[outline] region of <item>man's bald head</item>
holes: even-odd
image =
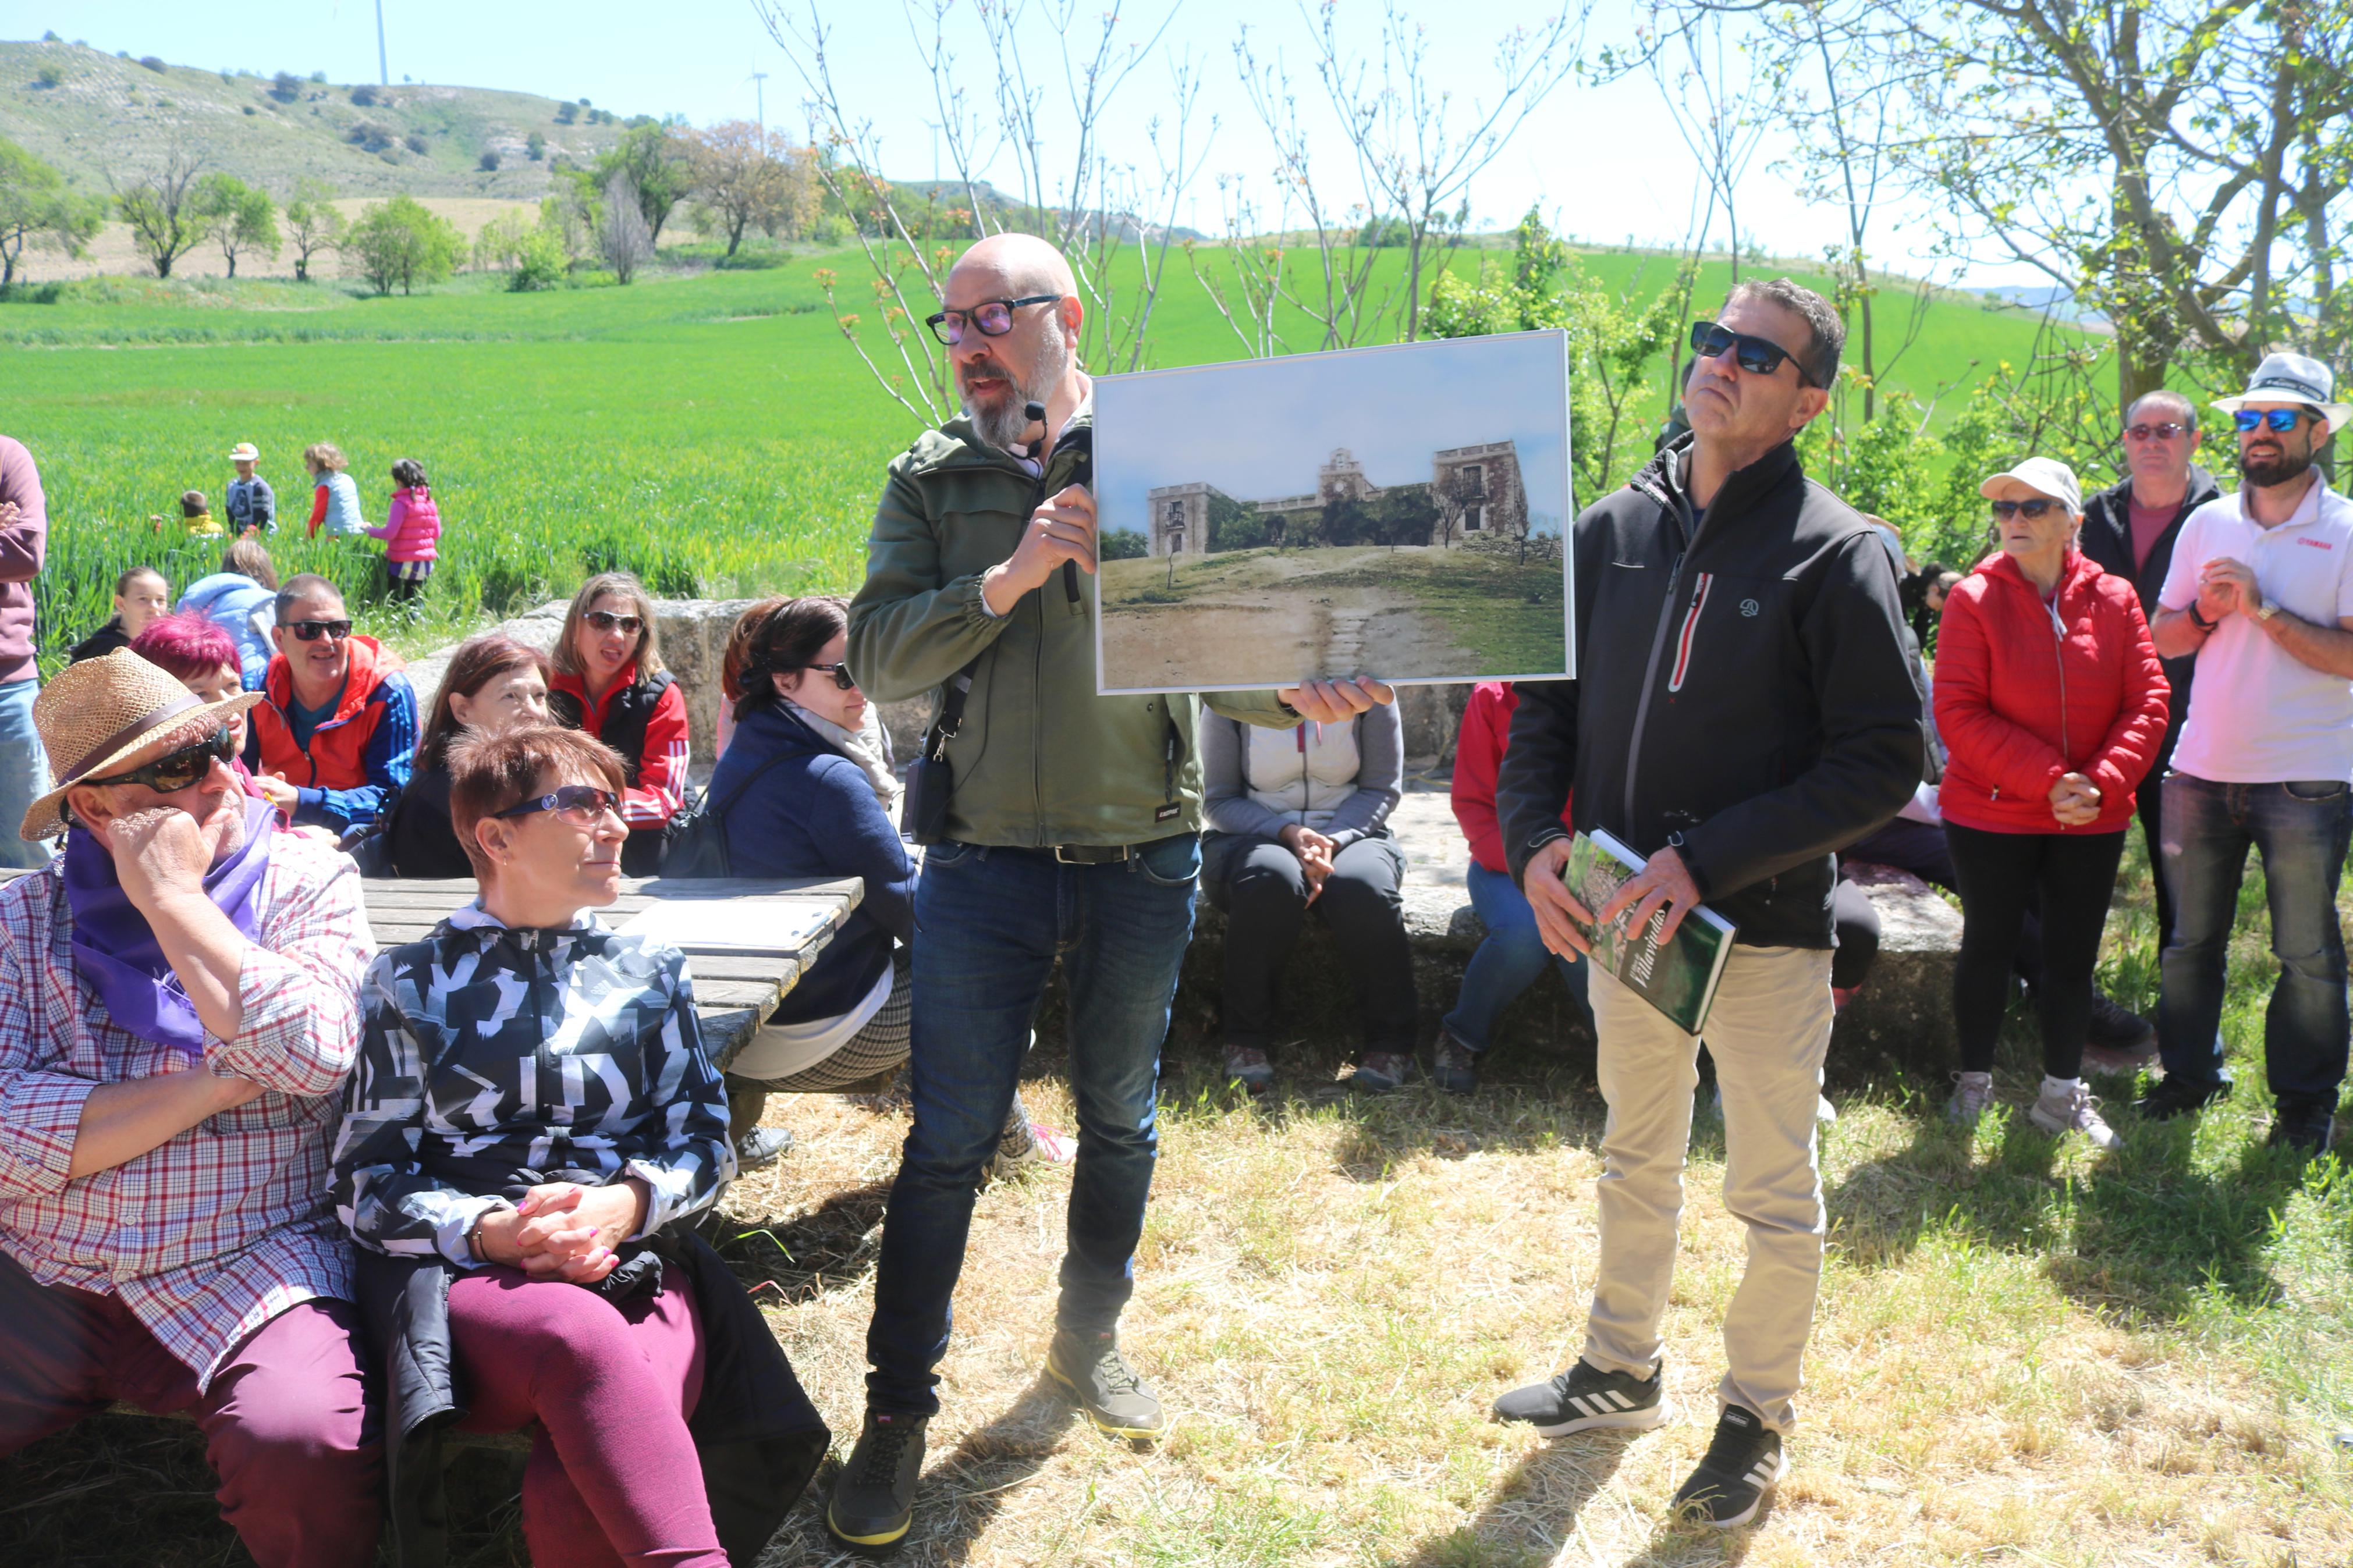
[[[993,297],[1024,297],[1035,294],[1076,295],[1075,277],[1063,255],[1047,240],[1029,234],[1002,233],[981,239],[961,255],[949,273],[943,303],[950,307]]]

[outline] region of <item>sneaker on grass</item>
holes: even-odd
[[[1949,1120],[1966,1126],[1975,1126],[1994,1100],[1992,1079],[1990,1072],[1958,1071],[1952,1075],[1957,1088],[1946,1111]]]
[[[1593,1429],[1649,1429],[1670,1421],[1674,1410],[1663,1393],[1662,1364],[1646,1381],[1624,1373],[1601,1371],[1580,1358],[1571,1368],[1544,1383],[1518,1388],[1497,1398],[1493,1409],[1497,1419],[1532,1424],[1540,1436],[1554,1437]]]
[[[828,1531],[840,1543],[861,1552],[875,1553],[896,1548],[911,1529],[914,1496],[925,1449],[926,1416],[868,1410],[860,1437],[838,1475],[825,1511]]]
[[[2132,1108],[2141,1118],[2152,1121],[2167,1121],[2199,1110],[2210,1102],[2229,1097],[2232,1086],[2228,1080],[2203,1084],[2168,1075],[2158,1081]]]
[[[1399,1052],[1366,1052],[1346,1083],[1347,1087],[1359,1091],[1374,1093],[1391,1093],[1404,1086],[1413,1073],[1415,1063],[1412,1055]]]
[[[2096,1098],[2088,1093],[2081,1079],[2060,1079],[2045,1075],[2038,1099],[2029,1110],[2030,1121],[2039,1129],[2055,1137],[2073,1131],[2083,1132],[2096,1148],[2112,1151],[2121,1148],[2123,1141],[2099,1115]]]
[[[1029,1175],[1059,1165],[1072,1163],[1076,1151],[1069,1139],[1053,1128],[1029,1121],[1024,1112],[1003,1131],[987,1172],[990,1180],[1003,1180]]]
[[[1741,1406],[1729,1405],[1724,1407],[1705,1457],[1672,1499],[1672,1511],[1679,1516],[1689,1514],[1715,1528],[1734,1528],[1754,1520],[1766,1492],[1787,1475],[1788,1465],[1779,1435],[1765,1427],[1759,1415]]]
[[[2147,1019],[2126,1009],[2103,993],[2095,990],[2086,1033],[2086,1045],[2143,1062],[2156,1054],[2158,1042],[2155,1027]]]
[[[2333,1140],[2335,1104],[2334,1098],[2282,1097],[2276,1105],[2274,1122],[2266,1140],[2274,1147],[2287,1147],[2313,1158],[2328,1152]]]
[[[1050,1346],[1045,1372],[1071,1394],[1097,1429],[1106,1436],[1124,1439],[1156,1440],[1166,1433],[1167,1420],[1160,1401],[1148,1390],[1118,1349],[1115,1332],[1091,1333],[1059,1328]]]
[[[1224,1068],[1227,1078],[1254,1096],[1264,1092],[1271,1085],[1273,1075],[1269,1054],[1261,1047],[1229,1046],[1224,1052]]]
[[[765,1167],[791,1151],[794,1146],[794,1135],[788,1129],[754,1127],[735,1142],[739,1172],[746,1172]]]
[[[1474,1092],[1479,1085],[1479,1053],[1452,1036],[1450,1031],[1441,1027],[1434,1048],[1431,1079],[1437,1087],[1447,1093],[1468,1094]]]

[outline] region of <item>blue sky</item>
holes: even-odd
[[[1433,450],[1511,438],[1516,447],[1531,512],[1556,530],[1567,510],[1565,382],[1560,336],[1549,331],[1264,361],[1097,379],[1096,468],[1103,529],[1145,530],[1146,491],[1165,484],[1206,481],[1238,500],[1257,500],[1313,491],[1319,467],[1335,447],[1347,447],[1377,486],[1429,480]]]
[[[799,129],[801,84],[748,0],[670,0],[659,6],[588,0],[524,6],[464,0],[384,0],[390,77],[581,97],[622,113],[680,114],[699,124],[755,113],[754,71],[764,71],[768,121]],[[1646,78],[1599,88],[1559,87],[1471,190],[1475,225],[1504,227],[1535,203],[1565,231],[1593,240],[1672,243],[1688,229],[1698,174]],[[338,83],[376,79],[376,29],[374,0],[0,0],[0,37],[35,38],[47,29],[100,47],[198,67],[325,72]],[[1285,0],[1184,0],[1156,55],[1134,74],[1103,128],[1113,159],[1148,163],[1147,121],[1169,110],[1169,65],[1188,52],[1204,85],[1194,135],[1219,121],[1204,168],[1176,221],[1217,228],[1219,175],[1239,177],[1262,196],[1270,191],[1271,152],[1240,87],[1231,48],[1246,23],[1261,47],[1303,73],[1307,24]],[[887,171],[902,179],[932,173],[935,100],[913,53],[906,15],[894,0],[819,0],[819,12],[834,33],[837,79],[882,136]],[[1404,0],[1409,14],[1445,24],[1430,36],[1433,75],[1466,100],[1485,92],[1496,38],[1545,13],[1528,0]],[[1774,142],[1757,155],[1742,202],[1742,224],[1775,254],[1814,256],[1837,225],[1769,170]],[[1882,226],[1883,262],[1900,269],[1922,266],[1927,229],[1918,214],[1892,210]],[[1339,191],[1353,178],[1345,146],[1329,120],[1312,129],[1320,181]],[[994,90],[965,5],[960,83],[975,95]],[[1622,42],[1633,25],[1630,0],[1600,0],[1591,40]],[[1378,0],[1336,0],[1362,44],[1377,44]],[[1166,0],[1127,0],[1125,14],[1146,28],[1170,10]],[[2035,275],[1982,268],[1971,282],[2040,281]],[[1300,79],[1300,99],[1322,111],[1312,79]],[[1085,30],[1102,0],[1076,0]],[[1050,134],[1060,111],[1050,92],[1044,112]],[[1002,157],[992,173],[1009,185],[1013,167]]]

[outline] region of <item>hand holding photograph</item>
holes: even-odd
[[[1561,331],[1537,331],[1307,354],[1096,379],[1093,430],[1100,561],[1096,576],[1099,689],[1104,693],[1254,689],[1324,676],[1373,676],[1394,684],[1557,679],[1572,674],[1566,525],[1571,515],[1567,340]]]

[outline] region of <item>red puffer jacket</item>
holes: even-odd
[[[2166,729],[2169,691],[2130,580],[2105,574],[2096,563],[2071,550],[2052,606],[2007,554],[1990,556],[1950,593],[1943,614],[1935,668],[1934,712],[1948,758],[1938,803],[1947,819],[1987,832],[2101,833],[2123,829],[2135,812],[2135,793],[2150,767]],[[2089,825],[2065,828],[2052,816],[2048,793],[2069,771],[2083,773],[2101,791],[2101,816]]]

